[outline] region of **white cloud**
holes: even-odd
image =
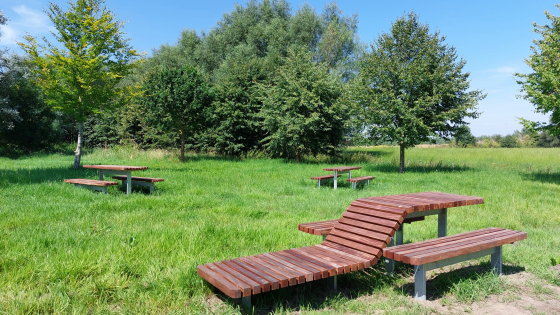
[[[2,37],[0,37],[0,44],[13,48],[17,46],[16,41],[23,42],[23,36],[27,33],[33,36],[40,37],[46,35],[54,29],[50,24],[50,20],[46,14],[40,11],[30,9],[24,5],[21,5],[10,8],[16,14],[10,14],[8,24],[0,27],[0,32],[2,33]]]

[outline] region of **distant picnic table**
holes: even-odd
[[[83,165],[84,168],[96,169],[99,170],[99,181],[104,181],[103,176],[111,174],[114,175],[122,175],[126,176],[126,190],[128,196],[131,193],[132,179],[131,173],[134,171],[145,170],[149,168],[146,166],[135,166],[113,165]],[[124,179],[123,181],[123,187],[124,185]]]
[[[348,178],[351,179],[351,171],[361,169],[361,167],[353,166],[339,166],[337,167],[325,168],[322,170],[327,171],[333,171],[334,173],[334,179],[333,177],[334,185],[334,189],[337,189],[337,178],[339,173],[348,173]]]

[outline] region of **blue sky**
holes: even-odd
[[[533,112],[535,106],[523,100],[516,99],[519,88],[512,76],[513,72],[529,73],[531,69],[522,62],[530,53],[530,46],[537,35],[533,33],[532,21],[542,25],[548,22],[543,13],[546,9],[555,15],[560,15],[560,11],[554,7],[555,2],[538,0],[522,1],[473,0],[469,1],[415,1],[409,0],[393,1],[379,0],[362,1],[342,0],[337,2],[346,15],[357,13],[359,20],[359,36],[364,43],[371,43],[380,33],[389,31],[392,21],[406,12],[413,10],[419,15],[422,22],[429,24],[431,30],[439,30],[441,35],[447,36],[446,43],[455,46],[459,55],[467,61],[465,70],[471,73],[471,88],[484,90],[488,94],[487,98],[479,103],[479,111],[483,112],[480,118],[469,122],[474,135],[508,134],[522,128],[514,117],[522,117],[534,120],[547,121],[547,117]],[[149,53],[164,43],[175,44],[182,29],[194,29],[198,31],[209,31],[224,14],[232,10],[236,2],[223,0],[188,1],[107,0],[107,6],[119,15],[120,19],[128,22],[124,28],[134,48]],[[7,26],[0,27],[0,46],[5,46],[20,53],[13,40],[21,40],[26,33],[36,36],[47,34],[52,27],[43,10],[47,7],[48,1],[40,0],[2,0],[0,8],[10,20]],[[320,12],[327,1],[310,0],[306,1],[294,0],[290,2],[294,11],[306,2]],[[67,1],[54,1],[63,7]]]

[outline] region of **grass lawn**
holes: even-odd
[[[0,158],[0,314],[57,313],[85,314],[234,313],[244,312],[237,301],[218,294],[195,273],[197,264],[320,243],[321,238],[297,231],[298,223],[339,218],[351,201],[361,197],[430,191],[436,191],[485,197],[485,204],[450,209],[448,215],[448,235],[494,226],[527,231],[528,239],[503,248],[504,272],[527,271],[558,286],[560,279],[549,268],[552,262],[560,263],[560,149],[471,149],[437,148],[407,150],[406,174],[398,174],[398,148],[348,149],[340,161],[314,159],[301,163],[267,159],[231,159],[193,154],[182,164],[172,152],[117,149],[91,151],[82,158],[83,164],[145,165],[150,169],[132,175],[166,178],[165,182],[157,183],[154,195],[146,194],[147,189],[135,188],[129,197],[116,186],[110,187],[107,195],[62,183],[65,178],[97,178],[96,170],[71,168],[73,156],[56,154],[16,158]],[[426,313],[431,311],[410,297],[409,269],[402,267],[396,277],[385,276],[382,265],[364,271],[339,276],[339,292],[330,292],[323,280],[257,295],[252,300],[258,312],[286,312],[373,313],[376,309],[392,313]],[[452,272],[438,277],[428,284],[428,296],[443,297],[449,302],[475,300],[501,290],[501,279],[477,271],[490,269],[487,258],[480,260],[481,267],[465,273]],[[362,166],[353,176],[371,175],[377,178],[368,186],[355,190],[342,179],[336,192],[328,182],[318,189],[310,177],[325,174],[321,168],[340,164]],[[437,237],[437,216],[430,216],[424,221],[405,226],[405,242]]]

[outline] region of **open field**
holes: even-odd
[[[525,272],[546,285],[560,286],[559,273],[550,269],[553,262],[560,263],[560,149],[476,149],[436,148],[407,150],[407,173],[398,175],[398,148],[350,148],[339,162],[313,158],[301,164],[267,159],[231,159],[193,154],[182,164],[173,153],[118,148],[90,152],[81,159],[83,164],[147,165],[150,169],[133,175],[165,178],[165,182],[156,184],[155,194],[149,195],[137,188],[128,197],[117,187],[111,187],[106,195],[62,183],[65,178],[96,178],[95,170],[71,168],[73,156],[56,154],[12,159],[0,157],[0,314],[57,313],[85,314],[142,313],[243,313],[237,302],[220,295],[216,297],[196,273],[196,266],[201,263],[320,243],[320,237],[298,232],[298,223],[339,218],[351,201],[361,197],[428,191],[437,191],[485,197],[485,204],[449,209],[447,233],[452,234],[493,226],[527,231],[528,239],[513,245],[504,246],[504,273]],[[339,293],[329,292],[323,280],[254,296],[253,303],[258,312],[290,312],[369,313],[384,309],[387,313],[419,314],[441,311],[431,305],[418,303],[410,296],[410,270],[403,267],[395,278],[385,276],[381,265],[365,271],[339,276]],[[503,293],[506,280],[488,275],[488,259],[482,259],[480,265],[445,273],[428,282],[428,298],[450,304],[472,303],[489,295]],[[318,189],[310,177],[324,174],[321,168],[341,164],[363,166],[353,176],[370,175],[377,176],[369,186],[356,190],[342,180],[335,192],[329,183]],[[405,226],[405,242],[437,237],[437,217],[431,216],[424,221]]]

